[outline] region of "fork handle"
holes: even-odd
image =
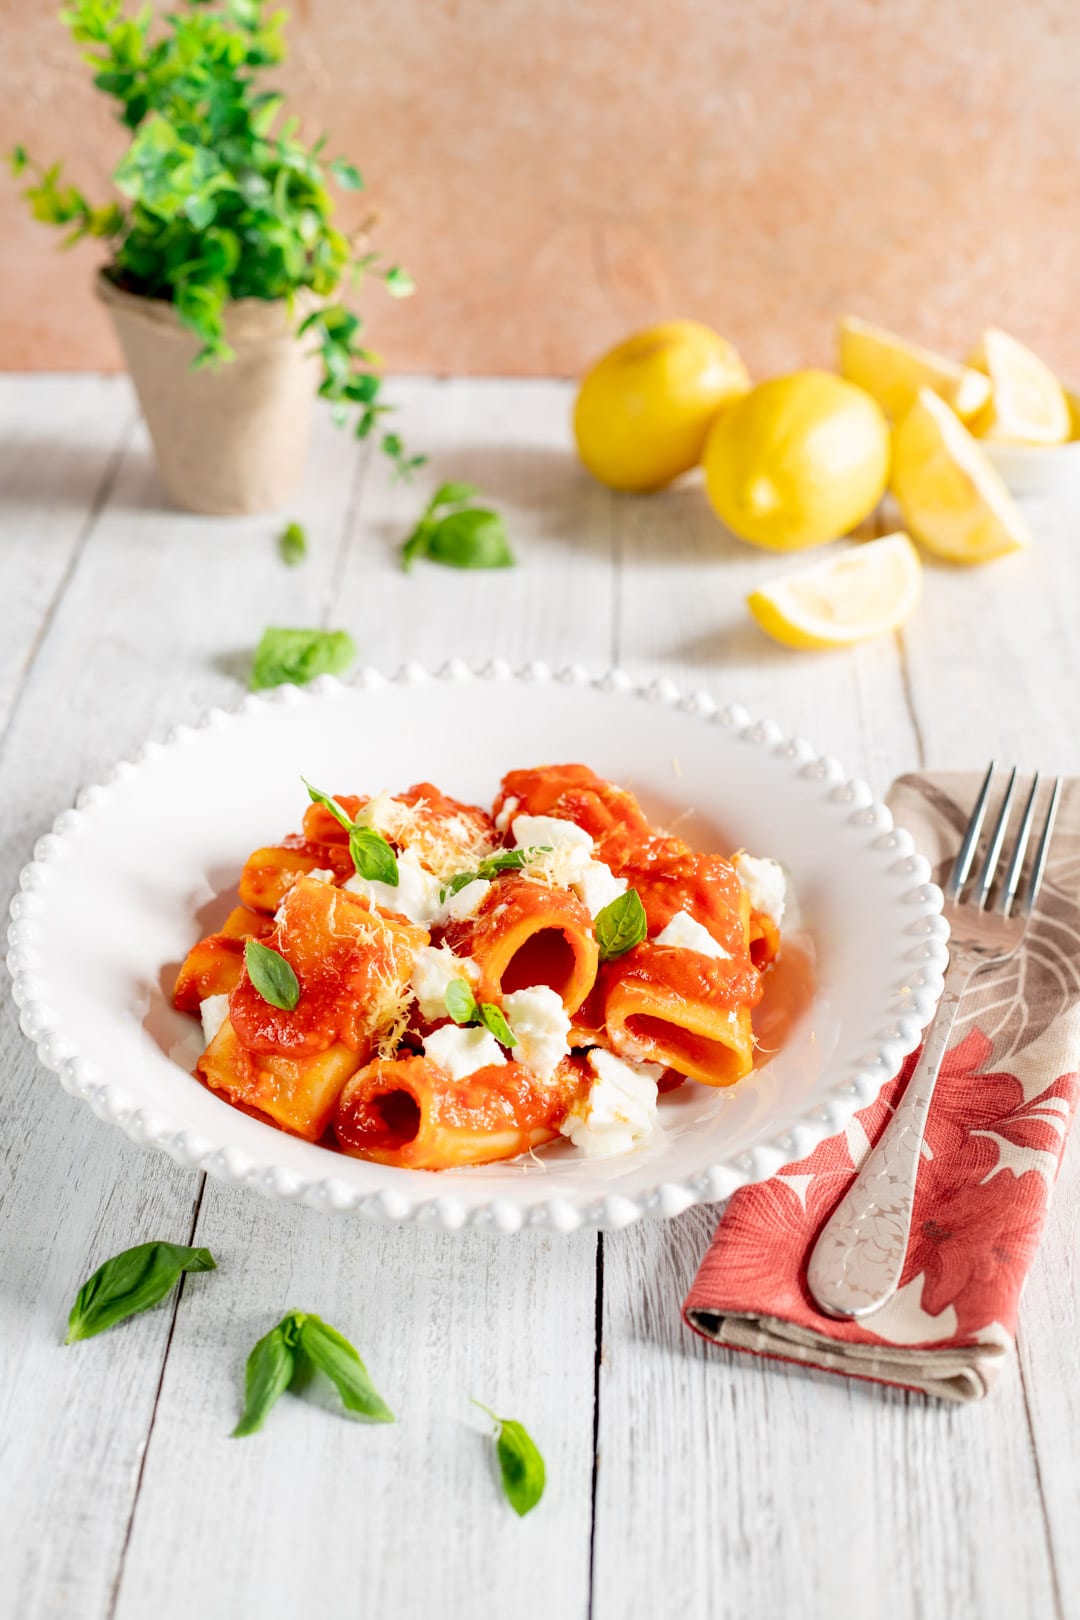
[[[934,1088],[966,985],[979,964],[953,955],[946,970],[943,993],[918,1062],[891,1120],[818,1238],[808,1266],[807,1281],[811,1293],[823,1312],[835,1317],[860,1318],[882,1307],[898,1288],[907,1253],[924,1132]]]

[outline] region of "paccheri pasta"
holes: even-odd
[[[657,1129],[657,1097],[688,1079],[725,1087],[747,1076],[755,1061],[751,1016],[780,945],[784,877],[771,860],[700,852],[650,824],[633,795],[580,764],[508,772],[491,811],[448,798],[427,782],[396,795],[328,797],[312,787],[301,832],[253,853],[239,878],[240,901],[220,931],[198,942],[179,971],[174,998],[177,1009],[202,1017],[210,1040],[194,1072],[223,1099],[293,1134],[375,1161],[429,1171],[507,1159],[561,1136],[588,1156],[632,1151]]]

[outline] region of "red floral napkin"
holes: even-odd
[[[818,1234],[888,1120],[915,1062],[914,1054],[873,1105],[856,1114],[845,1130],[767,1182],[749,1187],[732,1196],[683,1307],[687,1324],[715,1343],[966,1402],[987,1394],[1013,1341],[1022,1286],[1040,1237],[1080,1087],[1080,784],[1079,780],[1066,784],[1040,903],[1018,959],[975,980],[965,1000],[931,1108],[907,1262],[897,1296],[862,1324],[838,1322],[817,1312],[805,1283],[806,1265]],[[944,775],[901,777],[888,798],[898,824],[907,828],[942,876],[951,861],[979,785],[977,776]]]

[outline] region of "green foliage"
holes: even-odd
[[[223,330],[226,304],[244,298],[320,304],[297,328],[314,337],[323,362],[322,395],[332,401],[338,421],[355,414],[355,433],[366,438],[384,415],[372,356],[360,342],[361,322],[340,299],[364,274],[377,273],[395,298],[413,292],[411,277],[397,265],[381,271],[378,260],[335,226],[330,181],[345,192],[363,188],[357,168],[344,158],[323,160],[324,137],[309,146],[298,138],[298,119],[283,116],[284,95],[264,84],[265,71],[283,60],[285,10],[268,10],[267,0],[179,0],[158,31],[150,4],[127,16],[124,0],[75,0],[59,14],[94,72],[94,85],[116,103],[117,117],[132,139],[112,178],[124,201],[95,207],[79,190],[62,182],[60,164],[42,169],[20,145],[8,155],[12,174],[30,179],[23,193],[37,219],[66,229],[65,247],[89,235],[111,243],[111,274],[119,285],[140,295],[169,300],[202,345],[196,364],[218,364],[233,358]],[[424,459],[408,455],[397,434],[383,433],[381,446],[406,476]]]

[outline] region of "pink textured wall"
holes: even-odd
[[[664,316],[695,315],[732,337],[758,373],[829,357],[833,317],[848,308],[962,352],[983,324],[1003,324],[1080,381],[1080,322],[1066,317],[1076,299],[1080,210],[1080,7],[1072,0],[750,0],[293,0],[293,57],[282,76],[312,132],[321,127],[364,168],[386,252],[410,266],[421,288],[415,300],[394,306],[374,287],[365,299],[372,337],[391,369],[569,374],[628,329]],[[122,140],[46,0],[0,0],[0,141],[24,140],[43,157],[70,153],[72,177],[103,192]],[[95,248],[59,257],[49,233],[24,215],[12,182],[0,179],[4,227],[0,245],[0,366],[37,368],[94,367],[118,363],[105,318],[87,292]]]

